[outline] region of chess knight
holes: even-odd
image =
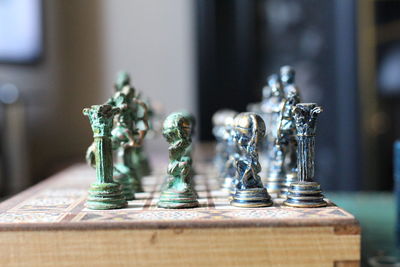
[[[169,156],[168,175],[165,186],[163,185],[158,207],[165,208],[192,208],[198,206],[197,195],[193,188],[192,175],[192,159],[188,155],[187,151],[191,144],[191,139],[192,127],[190,119],[182,113],[171,113],[165,120],[163,126],[163,135],[169,144]]]
[[[237,176],[238,181],[236,185],[236,190],[230,203],[234,206],[241,207],[264,207],[272,205],[271,197],[269,195],[266,188],[265,189],[258,174],[261,170],[261,167],[259,163],[257,149],[258,144],[265,135],[265,125],[263,119],[255,113],[249,112],[241,113],[235,117],[233,125],[234,133],[234,139],[237,145],[240,150],[241,154],[236,162]]]

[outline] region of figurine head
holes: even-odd
[[[278,80],[270,86],[271,91],[271,95],[274,96],[283,96],[283,88],[282,83]]]
[[[240,146],[245,147],[250,147],[255,149],[261,139],[265,136],[266,128],[265,124],[262,118],[258,114],[251,112],[245,112],[237,115],[234,119],[233,123],[234,139]]]
[[[223,109],[216,112],[215,112],[212,118],[213,128],[213,132],[214,136],[218,139],[220,138],[225,139],[227,134],[230,135],[230,129],[232,128],[233,124],[234,117],[237,115],[237,112],[229,109]]]
[[[175,112],[175,113],[170,114],[165,120],[163,124],[163,135],[166,139],[168,143],[173,143],[180,140],[185,140],[190,141],[191,139],[191,135],[192,129],[190,120],[183,114],[179,112]]]
[[[117,78],[115,85],[115,90],[118,91],[122,90],[122,88],[128,85],[130,85],[130,77],[128,73],[124,71],[122,71],[118,73]]]
[[[293,84],[295,80],[295,70],[290,66],[286,65],[286,66],[281,67],[280,72],[280,79],[283,84]]]

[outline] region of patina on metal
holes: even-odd
[[[96,168],[96,182],[92,184],[89,190],[89,194],[86,205],[89,209],[100,210],[114,209],[126,207],[127,203],[121,188],[120,184],[113,181],[113,162],[111,136],[111,130],[113,126],[113,119],[116,114],[120,112],[120,108],[115,108],[110,105],[95,105],[90,108],[85,108],[82,113],[89,118],[93,133],[94,141],[92,145],[90,146],[86,155],[88,163]]]
[[[263,119],[255,113],[249,112],[241,113],[235,117],[233,125],[234,131],[234,139],[241,151],[241,155],[236,162],[238,183],[236,185],[236,191],[231,201],[230,200],[231,205],[239,207],[264,207],[272,205],[272,201],[270,196],[264,187],[258,174],[262,170],[258,160],[257,146],[261,140],[265,135],[266,128]]]
[[[233,139],[233,122],[234,118],[238,113],[235,111],[227,109],[217,111],[212,117],[213,125],[213,133],[217,141],[216,152],[216,156],[214,162],[217,168],[218,172],[218,177],[221,184],[222,190],[228,193],[232,191],[233,187],[232,183],[236,173],[235,158],[238,152],[235,141]]]
[[[192,129],[190,120],[183,113],[171,113],[165,120],[163,126],[163,135],[169,144],[169,155],[168,176],[165,185],[163,185],[161,195],[158,203],[158,207],[165,208],[191,208],[198,207],[199,205],[196,194],[193,189],[192,174],[192,159],[188,156],[187,151],[188,148],[191,144],[191,137]]]
[[[328,204],[324,201],[320,186],[320,184],[314,181],[315,134],[316,132],[316,122],[318,114],[322,112],[322,108],[314,103],[299,103],[294,109],[294,116],[297,130],[298,152],[298,181],[291,184],[288,190],[287,198],[284,202],[285,205],[293,207],[306,208],[324,207]]]
[[[115,94],[106,103],[121,109],[121,113],[116,118],[116,128],[112,131],[113,143],[113,147],[117,152],[118,161],[114,167],[114,179],[123,185],[124,192],[128,200],[134,199],[134,192],[143,192],[141,181],[141,162],[138,155],[138,150],[142,147],[144,138],[148,130],[147,105],[139,99],[139,96],[130,84],[130,76],[125,72],[121,72],[118,76],[115,85]]]

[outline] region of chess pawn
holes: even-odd
[[[234,139],[241,151],[241,155],[236,162],[237,174],[237,179],[236,190],[231,201],[230,200],[231,205],[239,207],[250,207],[248,208],[272,206],[271,198],[264,187],[258,174],[262,170],[258,160],[257,146],[261,138],[263,138],[265,134],[265,125],[263,119],[255,113],[249,112],[241,113],[235,117],[233,125],[234,135]]]
[[[294,112],[295,124],[296,122],[298,149],[298,181],[291,183],[288,192],[287,198],[284,202],[285,205],[293,207],[306,208],[323,207],[327,205],[321,193],[320,184],[314,181],[314,162],[316,122],[318,114],[322,112],[322,108],[313,103],[301,103],[296,105]]]
[[[122,208],[126,206],[127,203],[122,191],[121,185],[113,181],[113,159],[112,154],[111,131],[113,124],[113,118],[120,110],[109,105],[95,105],[90,108],[86,108],[83,110],[83,114],[89,117],[94,136],[94,143],[89,148],[87,155],[88,163],[92,165],[95,164],[96,172],[96,182],[92,184],[89,190],[89,195],[86,204],[87,208],[97,210],[102,210]]]
[[[198,207],[199,205],[196,194],[193,189],[192,184],[192,159],[187,154],[187,150],[191,143],[191,136],[192,130],[189,119],[183,113],[171,113],[165,120],[163,126],[163,135],[169,144],[169,155],[168,176],[165,185],[163,185],[161,195],[158,203],[158,207],[165,208],[189,208]]]
[[[225,192],[229,192],[232,187],[232,180],[234,177],[236,172],[236,168],[234,162],[231,158],[236,152],[236,145],[233,139],[232,129],[234,117],[237,115],[237,112],[232,110],[226,109],[217,111],[213,116],[212,119],[214,127],[213,128],[213,133],[217,141],[216,151],[216,155],[215,164],[217,165],[218,173],[218,178],[220,178],[221,187]]]

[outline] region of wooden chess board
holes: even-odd
[[[276,264],[314,266],[357,266],[360,258],[360,229],[357,221],[351,214],[329,202],[328,207],[311,209],[291,208],[282,205],[282,199],[274,199],[274,206],[265,208],[241,208],[230,206],[225,193],[219,190],[218,182],[210,171],[201,173],[200,170],[211,170],[209,165],[196,166],[199,174],[194,178],[199,197],[200,207],[192,209],[170,210],[156,207],[164,174],[145,177],[143,181],[145,192],[136,194],[136,200],[130,201],[127,208],[116,210],[96,211],[85,208],[88,185],[95,180],[95,171],[85,165],[81,164],[71,167],[22,193],[0,204],[0,241],[2,248],[0,255],[0,262],[12,265],[30,265],[52,266],[55,262],[59,265],[103,265],[131,263],[135,266],[208,266],[216,265],[228,266],[263,266]]]

